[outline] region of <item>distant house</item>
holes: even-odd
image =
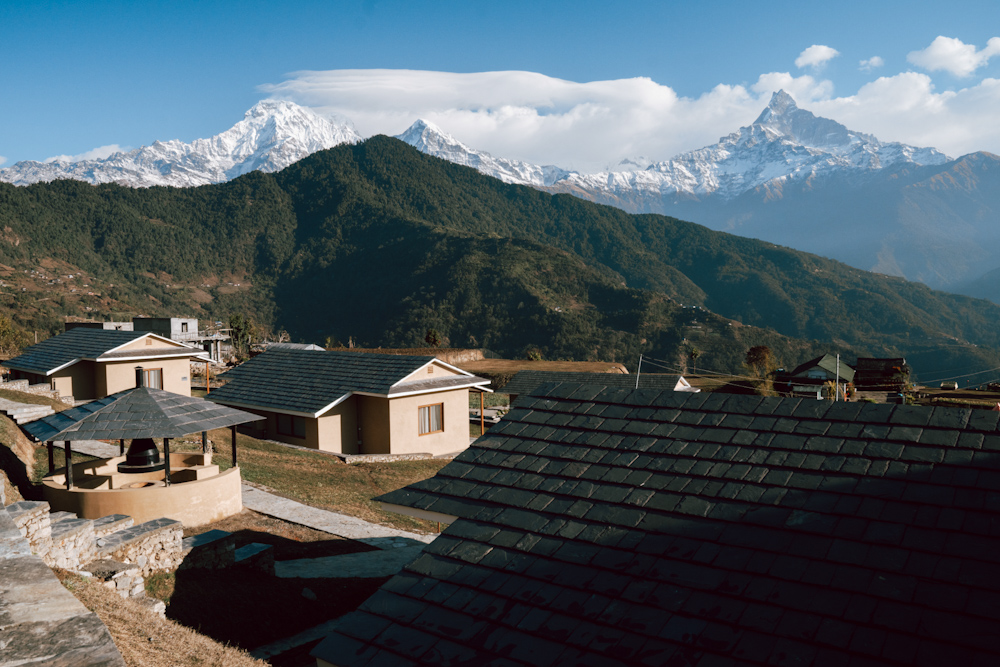
[[[908,385],[910,369],[904,358],[858,358],[856,362],[854,384],[859,391],[894,392],[903,391]]]
[[[511,396],[512,403],[519,395],[529,394],[542,384],[553,382],[576,382],[625,389],[635,389],[637,384],[640,389],[657,389],[696,393],[701,391],[695,388],[681,375],[670,374],[642,373],[638,375],[611,373],[559,372],[524,370],[518,372],[509,382],[497,391]]]
[[[133,317],[134,330],[139,331],[151,332],[175,341],[183,342],[201,347],[213,361],[219,362],[232,353],[232,343],[229,335],[220,328],[208,329],[199,329],[199,320],[195,318],[165,317],[160,318],[144,317]]]
[[[805,395],[822,398],[823,387],[829,382],[834,383],[839,382],[838,389],[842,397],[848,384],[853,382],[855,377],[855,370],[842,361],[838,362],[836,355],[826,354],[801,364],[790,372],[776,375],[776,381],[779,386],[779,390],[791,393],[795,395]]]
[[[210,400],[266,416],[262,431],[267,437],[312,448],[346,454],[373,454],[450,453],[465,449],[469,442],[469,389],[488,391],[489,382],[432,357],[345,352],[271,349],[223,375],[229,382],[209,395]]]
[[[321,667],[373,667],[377,665],[741,665],[1000,665],[1000,579],[997,575],[1000,511],[1000,412],[821,401],[556,384],[541,387],[435,476],[380,497],[402,511],[451,524],[418,557],[351,613],[335,621],[331,634],[311,652]]]
[[[112,330],[80,327],[72,329],[28,348],[19,356],[1,363],[11,370],[11,379],[26,379],[33,384],[47,383],[62,396],[82,400],[98,399],[136,386],[136,366],[144,369],[146,385],[190,397],[190,361],[207,357],[202,350],[154,334],[137,331]]]

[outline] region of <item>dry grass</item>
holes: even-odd
[[[266,487],[278,494],[309,505],[347,514],[372,522],[418,532],[431,532],[435,529],[431,523],[384,511],[372,498],[435,475],[448,461],[438,459],[347,465],[335,456],[312,451],[288,447],[272,442],[257,439],[241,433],[238,437],[237,453],[243,479]],[[231,460],[231,442],[229,429],[218,429],[208,434],[216,452],[213,462],[219,464],[220,469],[229,469]],[[178,450],[200,451],[200,437],[174,441]]]
[[[253,658],[238,648],[223,645],[178,623],[163,619],[135,602],[123,599],[114,592],[97,583],[61,570],[55,570],[57,575],[66,587],[90,610],[96,613],[108,628],[128,667],[184,667],[188,666],[239,667],[266,667],[267,663]]]
[[[627,369],[623,364],[615,362],[544,361],[493,359],[465,362],[457,364],[463,370],[476,374],[484,373],[497,375],[515,373],[522,370],[571,372],[590,372],[627,373]]]

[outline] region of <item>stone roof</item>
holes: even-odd
[[[44,375],[83,359],[95,360],[139,356],[194,356],[204,354],[201,350],[190,348],[180,348],[176,347],[129,351],[125,353],[112,352],[117,348],[149,335],[150,332],[109,330],[84,328],[75,328],[26,348],[24,353],[12,359],[2,362],[4,366],[28,372]]]
[[[200,398],[185,396],[147,387],[138,387],[117,393],[101,399],[24,424],[21,428],[39,441],[110,440],[144,438],[179,437],[190,434],[264,419],[257,415],[213,403]]]
[[[542,384],[553,382],[574,382],[628,389],[634,389],[636,385],[636,374],[559,372],[524,370],[517,373],[500,391],[507,394],[518,395],[529,394]],[[673,390],[682,376],[674,374],[640,373],[638,377],[639,388]]]
[[[573,383],[542,386],[432,478],[382,496],[383,501],[458,517],[419,557],[334,628],[312,654],[339,666],[435,664],[766,665],[1000,665],[1000,412],[649,390],[628,391]]]
[[[329,351],[272,349],[227,372],[224,377],[229,380],[222,388],[212,390],[207,398],[224,404],[316,414],[351,393],[363,393],[387,396],[393,393],[403,393],[403,387],[394,387],[404,378],[435,360],[433,356],[416,356]],[[446,388],[486,384],[487,380],[467,374],[457,384],[452,376]],[[425,390],[434,390],[433,381],[429,381]],[[405,387],[415,389],[408,382]]]

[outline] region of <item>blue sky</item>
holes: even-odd
[[[776,86],[789,88],[799,105],[885,139],[937,146],[952,155],[982,148],[1000,153],[1000,131],[989,126],[1000,98],[1000,59],[988,46],[1000,33],[1000,2],[877,2],[394,2],[22,2],[7,0],[0,5],[0,150],[6,167],[19,160],[83,154],[103,146],[137,147],[156,140],[205,138],[231,127],[255,101],[274,95],[350,118],[363,134],[400,132],[417,117],[427,117],[468,144],[504,155],[580,168],[638,153],[662,160],[677,151],[697,148],[754,119]],[[540,77],[454,78],[447,73],[534,72]],[[876,57],[875,66],[864,70],[859,63]]]

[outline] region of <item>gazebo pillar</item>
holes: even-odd
[[[125,455],[125,439],[120,439],[119,443],[120,451],[120,455],[123,456]]]
[[[67,440],[64,443],[64,452],[66,468],[66,488],[71,489],[73,485],[73,477],[72,456],[71,441]]]
[[[47,441],[48,467],[48,474],[51,475],[55,472],[54,454],[54,443],[51,441]]]
[[[231,439],[232,461],[232,467],[237,467],[237,427],[238,426],[234,425],[230,427],[231,429]]]
[[[209,447],[208,440],[207,431],[201,431],[201,436],[202,454],[209,454]]]
[[[165,437],[163,440],[165,467],[165,474],[164,481],[166,486],[171,486],[171,475],[170,452],[170,438]]]

